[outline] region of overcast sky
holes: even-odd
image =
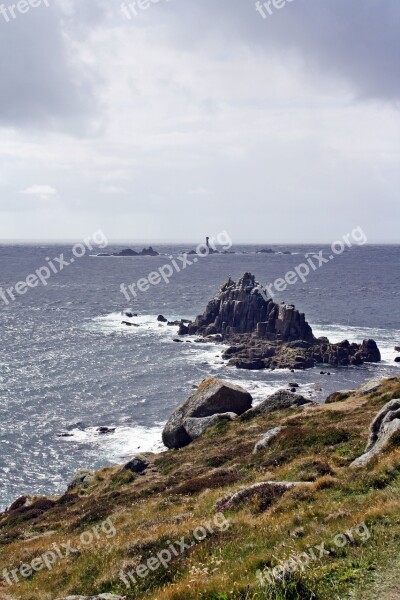
[[[0,239],[81,239],[101,228],[109,239],[194,241],[227,229],[234,242],[330,242],[361,225],[371,242],[399,242],[400,202],[400,0],[292,0],[263,19],[252,0],[162,0],[125,17],[119,0],[52,0],[23,14],[0,16]]]

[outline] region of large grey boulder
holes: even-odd
[[[245,390],[239,386],[213,378],[202,381],[195,393],[184,403],[177,408],[166,424],[162,435],[163,443],[169,448],[174,449],[184,447],[198,437],[198,433],[210,426],[210,421],[204,421],[205,418],[226,413],[232,413],[239,416],[252,407],[252,396]],[[200,423],[195,423],[193,419],[198,419]],[[224,415],[223,420],[228,419]]]
[[[352,462],[350,466],[354,468],[361,467],[368,465],[374,457],[378,455],[386,449],[396,434],[400,433],[400,399],[394,399],[385,405],[377,415],[371,425],[369,438],[365,453]]]
[[[293,408],[305,405],[310,404],[310,400],[299,394],[294,393],[285,389],[281,389],[268,397],[257,406],[247,411],[242,417],[243,420],[247,420],[263,414],[267,414],[274,411]]]

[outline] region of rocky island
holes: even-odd
[[[96,255],[99,257],[111,257],[109,256],[118,257],[128,257],[151,256],[159,256],[159,253],[151,246],[148,248],[144,248],[139,252],[132,249],[124,249],[119,252],[110,254],[108,253],[103,253]]]
[[[365,362],[378,362],[382,359],[375,340],[364,340],[361,344],[351,343],[347,340],[339,343],[331,343],[326,337],[316,338],[303,313],[298,312],[293,304],[278,304],[267,298],[266,293],[251,273],[245,273],[239,281],[235,282],[229,277],[217,294],[208,304],[204,313],[188,324],[182,323],[179,329],[179,335],[197,335],[231,344],[222,356],[237,368],[254,370],[283,368],[296,369],[312,368],[318,364],[336,366],[361,365]]]

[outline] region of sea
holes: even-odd
[[[257,254],[264,246],[233,246],[234,254],[215,254],[202,257],[178,272],[175,268],[169,282],[162,281],[133,297],[125,297],[120,284],[131,285],[174,260],[183,267],[176,257],[196,245],[153,245],[162,255],[155,257],[98,257],[97,252],[117,253],[124,247],[115,245],[103,250],[89,251],[71,261],[72,244],[0,245],[0,285],[4,290],[46,266],[52,271],[48,280],[6,302],[0,298],[0,511],[22,495],[61,495],[76,471],[82,468],[93,470],[125,462],[137,452],[163,450],[161,435],[164,424],[176,407],[184,401],[204,378],[213,376],[239,384],[251,392],[256,403],[293,381],[300,384],[301,394],[322,403],[332,391],[354,389],[371,378],[400,375],[400,364],[395,362],[395,346],[400,346],[400,245],[366,245],[349,248],[310,273],[306,280],[291,285],[273,299],[293,303],[304,313],[316,336],[327,336],[331,341],[376,339],[382,354],[382,363],[345,368],[317,368],[295,373],[288,371],[242,371],[226,365],[221,357],[224,347],[205,342],[197,343],[191,338],[177,344],[177,328],[156,321],[160,313],[170,320],[194,317],[204,311],[206,305],[229,275],[237,280],[246,272],[252,272],[261,284],[268,285],[305,261],[305,257],[323,250],[325,256],[331,254],[328,246],[269,246],[275,253]],[[55,259],[62,254],[68,265],[61,266]],[[104,435],[97,430],[105,426],[112,431]],[[123,319],[136,323],[132,328],[122,324]],[[123,317],[126,311],[136,313],[138,317]],[[144,245],[130,244],[132,248],[141,249]]]

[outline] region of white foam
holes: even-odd
[[[137,335],[142,335],[150,332],[154,334],[169,337],[176,336],[177,330],[177,326],[168,326],[167,323],[161,323],[157,321],[157,315],[139,315],[136,317],[128,317],[122,312],[115,312],[96,317],[91,320],[87,327],[94,331],[108,335],[118,333]],[[131,323],[133,326],[126,326],[123,322]],[[175,317],[171,317],[171,321],[175,321]]]
[[[95,426],[85,429],[74,429],[68,432],[69,436],[61,439],[66,442],[71,443],[85,443],[94,446],[98,446],[99,450],[98,456],[105,459],[118,464],[123,460],[139,452],[161,452],[164,448],[161,437],[163,428],[163,424],[159,423],[152,427],[145,427],[137,425],[133,427],[123,426],[115,428],[115,432],[107,434],[100,434]]]

